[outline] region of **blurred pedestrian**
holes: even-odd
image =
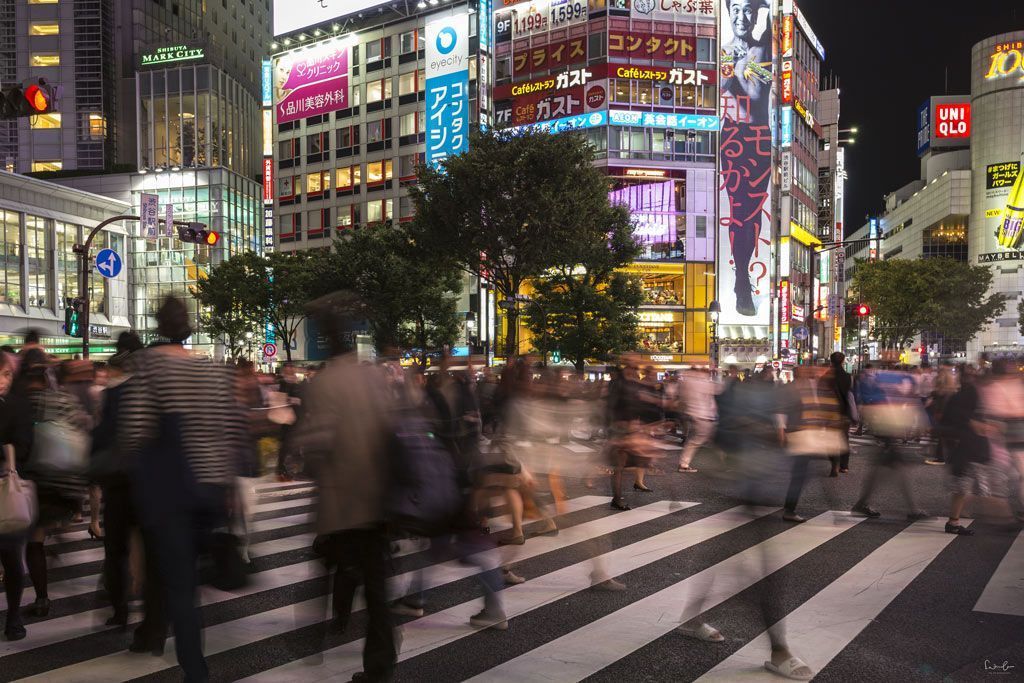
[[[144,532],[148,586],[162,585],[166,612],[174,630],[176,655],[187,681],[208,681],[209,671],[202,652],[200,613],[196,604],[198,554],[213,547],[212,531],[225,525],[230,489],[235,476],[236,458],[244,428],[243,417],[235,399],[233,369],[189,353],[182,345],[192,334],[190,311],[183,300],[169,295],[155,314],[160,341],[138,354],[136,370],[122,397],[119,438],[125,454],[134,461],[136,502]],[[147,620],[136,632],[132,650],[162,653],[167,630],[160,614],[147,614]]]
[[[697,473],[697,469],[690,465],[701,448],[712,448],[721,458],[721,452],[714,443],[716,429],[717,413],[716,395],[718,387],[711,377],[709,369],[697,369],[687,373],[679,388],[680,400],[682,407],[680,411],[688,420],[688,430],[685,444],[678,463],[678,472],[689,473]]]
[[[9,353],[0,353],[0,449],[0,483],[6,495],[16,495],[20,493],[24,498],[20,509],[24,510],[24,505],[30,505],[29,512],[35,507],[35,492],[21,481],[18,470],[26,460],[31,441],[31,431],[32,427],[30,409],[23,400],[9,394],[13,381],[13,364]],[[14,526],[20,527],[0,534],[0,561],[6,598],[6,616],[3,634],[8,641],[16,641],[27,637],[21,612],[21,603],[24,585],[23,564],[26,539],[32,520],[28,519],[20,521]],[[13,524],[14,520],[0,518],[0,523]]]
[[[843,443],[838,455],[830,456],[831,469],[830,476],[835,477],[849,472],[850,449],[849,444],[849,430],[852,424],[858,422],[858,411],[856,401],[853,394],[852,378],[845,368],[845,355],[840,352],[834,352],[829,359],[829,369],[822,380],[827,386],[827,391],[831,392],[837,399],[842,423],[837,425]]]

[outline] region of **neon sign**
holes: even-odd
[[[201,59],[205,57],[205,53],[203,48],[191,48],[185,44],[158,48],[155,53],[141,54],[141,64],[145,66],[156,64]]]
[[[1021,81],[1024,81],[1024,45],[1024,41],[1017,41],[997,45],[990,58],[989,68],[984,77],[987,80],[999,79],[1019,73]]]

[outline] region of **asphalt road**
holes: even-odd
[[[558,517],[560,535],[536,537],[498,552],[527,583],[503,591],[509,630],[473,629],[465,621],[482,607],[475,570],[447,556],[433,559],[409,546],[395,562],[394,592],[403,593],[412,572],[425,568],[427,612],[423,618],[401,617],[403,646],[396,681],[610,681],[781,680],[761,667],[770,652],[766,629],[818,672],[817,681],[1024,681],[1024,536],[994,525],[969,508],[976,536],[958,537],[941,533],[948,500],[944,468],[924,465],[925,448],[907,446],[908,473],[916,507],[936,516],[916,523],[906,520],[908,507],[894,481],[882,480],[870,503],[883,517],[869,520],[848,516],[870,464],[868,440],[857,440],[849,474],[828,480],[826,462],[815,461],[798,511],[810,521],[797,525],[780,519],[785,473],[758,472],[756,509],[737,505],[737,472],[723,472],[709,453],[698,456],[696,474],[675,473],[678,446],[665,440],[662,458],[646,479],[654,493],[629,492],[630,512],[611,511],[605,480],[568,479],[566,512]],[[347,632],[318,641],[314,626],[324,618],[317,562],[309,549],[313,492],[307,483],[261,484],[252,538],[253,576],[250,586],[232,594],[203,589],[205,647],[214,680],[347,680],[359,669],[365,613],[355,614]],[[163,658],[124,653],[126,636],[102,625],[109,613],[97,588],[103,548],[86,538],[81,524],[51,543],[50,593],[54,604],[47,619],[28,619],[28,639],[13,643],[0,640],[0,682],[28,677],[55,681],[180,680],[171,642]],[[675,630],[683,613],[717,626],[726,640],[713,644],[686,638]],[[620,593],[590,588],[595,555],[605,571],[627,585]],[[596,444],[579,442],[556,448],[581,458],[600,453]],[[500,521],[493,525],[495,535],[504,534]],[[24,604],[35,599],[28,588]]]

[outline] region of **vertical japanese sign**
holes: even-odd
[[[273,176],[274,162],[273,157],[265,157],[263,160],[263,202],[272,204],[274,200],[274,180]]]
[[[165,206],[165,235],[168,237],[173,237],[175,233],[174,226],[174,208],[172,203],[168,202]]]
[[[140,194],[140,208],[141,230],[143,235],[147,238],[154,238],[158,237],[158,209],[159,197],[155,194]]]
[[[468,86],[468,14],[463,12],[432,21],[426,25],[426,162],[436,167],[448,156],[460,154],[468,149],[469,109]]]
[[[775,52],[772,24],[774,2],[748,5],[737,0],[720,0],[721,73],[720,77],[722,125],[720,147],[718,296],[722,310],[720,319],[723,324],[768,325],[770,317],[771,274],[770,269],[772,207],[772,143],[771,114]],[[737,5],[736,11],[730,11],[730,5]]]
[[[261,87],[262,105],[265,107],[271,107],[273,104],[273,72],[272,61],[268,58],[263,58],[261,68]]]

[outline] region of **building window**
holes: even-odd
[[[0,302],[12,305],[22,305],[21,286],[21,270],[20,259],[21,247],[19,214],[11,211],[0,211],[0,235],[3,239],[3,268],[0,274]]]
[[[51,22],[31,22],[29,26],[29,36],[48,36],[59,35],[59,24]]]
[[[306,175],[306,189],[307,197],[321,195],[330,189],[330,171],[321,171],[312,173]]]
[[[298,190],[300,189],[297,180],[298,176],[287,176],[278,178],[278,195],[279,199],[285,200],[294,198]]]
[[[102,114],[96,113],[90,113],[88,116],[88,136],[95,139],[101,139],[106,137],[106,123],[105,118]]]
[[[418,124],[418,111],[400,116],[400,136],[413,135],[419,133]]]
[[[391,135],[391,119],[379,119],[375,121],[368,121],[366,125],[367,134],[366,139],[367,143],[379,142],[386,139],[390,139]]]
[[[387,200],[371,201],[367,203],[367,224],[371,224],[389,220],[392,218],[392,213],[393,199],[385,199]]]
[[[308,237],[323,234],[325,229],[331,227],[330,208],[324,208],[308,212],[307,219],[308,223],[306,228]]]
[[[359,125],[348,126],[337,129],[336,134],[337,148],[350,148],[359,144]]]
[[[30,117],[30,126],[33,130],[46,129],[59,129],[61,126],[61,115],[58,111],[45,114],[37,115]]]
[[[411,197],[407,196],[402,196],[399,200],[399,216],[400,220],[408,219],[413,217],[414,207]]]
[[[373,40],[365,44],[365,52],[366,56],[365,61],[368,63],[382,59],[382,40]]]
[[[410,72],[399,75],[399,95],[401,96],[415,93],[418,91],[417,84],[417,72]]]
[[[388,181],[392,179],[392,160],[385,160],[377,162],[371,162],[367,164],[367,180],[369,185]]]
[[[695,218],[695,237],[698,239],[705,239],[707,236],[707,216],[701,215],[697,215]]]
[[[60,56],[56,53],[31,53],[30,58],[30,66],[35,67],[43,67],[60,66]]]
[[[40,160],[38,161],[33,161],[31,165],[31,172],[37,172],[58,171],[62,170],[62,160]]]
[[[343,229],[352,227],[361,223],[360,204],[354,204],[352,205],[339,207],[337,215],[337,224],[338,229]]]
[[[329,150],[330,145],[328,132],[319,132],[307,136],[307,154],[312,155],[321,153]]]
[[[417,154],[411,154],[400,157],[400,178],[405,179],[414,178],[416,175],[416,167],[422,163],[421,155]]]
[[[281,227],[280,236],[283,240],[292,241],[301,239],[302,231],[302,221],[300,212],[281,216]]]
[[[417,73],[417,88],[418,92],[423,92],[425,89],[425,69],[420,69]]]
[[[298,138],[289,138],[291,139],[280,140],[278,148],[278,160],[280,161],[297,159],[301,154],[301,140]]]
[[[351,166],[336,169],[336,188],[340,190],[345,189],[349,189],[361,185],[361,168],[359,164]]]
[[[28,266],[28,277],[27,306],[45,307],[49,301],[47,277],[49,272],[46,251],[46,219],[36,216],[26,215],[26,240],[25,249]]]
[[[406,54],[417,50],[417,33],[415,30],[400,34],[400,54]]]
[[[367,92],[367,103],[377,102],[390,99],[392,95],[392,78],[386,78],[384,79],[370,82],[366,84]]]

